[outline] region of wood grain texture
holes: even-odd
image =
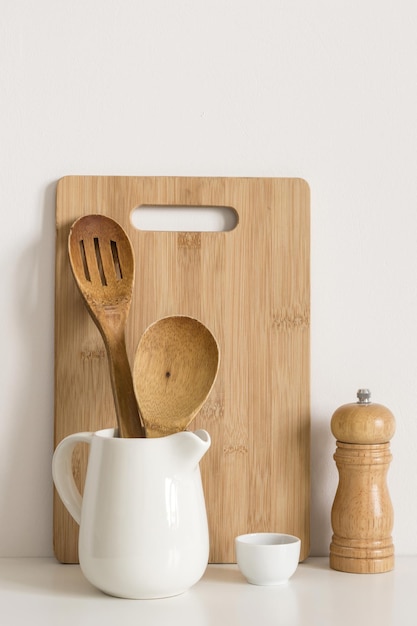
[[[188,315],[199,320],[211,330],[220,345],[221,360],[217,379],[209,398],[195,418],[192,429],[207,428],[213,443],[201,464],[210,530],[210,562],[235,562],[234,536],[253,531],[274,531],[294,534],[302,538],[301,561],[308,555],[310,504],[310,429],[309,384],[310,359],[309,188],[302,179],[149,177],[65,177],[58,182],[57,200],[55,352],[55,445],[69,433],[115,426],[115,416],[104,346],[97,330],[86,311],[71,274],[66,251],[69,227],[78,216],[100,212],[118,221],[128,234],[135,252],[136,281],[126,332],[127,351],[132,364],[138,341],[148,325],[167,315]],[[236,210],[240,221],[233,231],[189,233],[137,231],[131,224],[130,214],[139,205],[228,206]],[[77,562],[77,529],[55,494],[54,511],[54,544],[56,557],[63,562]],[[84,448],[74,457],[74,472],[81,488],[86,465]]]

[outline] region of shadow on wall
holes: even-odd
[[[9,454],[2,479],[0,509],[0,556],[52,556],[52,492],[51,463],[53,444],[54,298],[55,214],[56,183],[52,183],[46,187],[43,200],[40,205],[42,213],[41,238],[25,249],[17,263],[17,272],[11,297],[20,334],[20,343],[15,347],[20,358],[17,365],[15,400],[8,417],[13,425],[9,440]]]
[[[310,556],[328,556],[332,533],[331,522],[331,508],[338,481],[338,473],[333,458],[335,447],[335,441],[330,429],[330,414],[328,420],[323,420],[323,415],[317,416],[312,415],[311,426],[311,547]],[[331,501],[329,504],[329,494],[331,494]]]

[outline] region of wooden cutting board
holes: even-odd
[[[301,561],[309,554],[310,482],[309,339],[310,313],[310,280],[309,187],[303,179],[277,178],[228,178],[68,176],[58,181],[56,212],[55,401],[55,445],[68,434],[116,426],[105,348],[78,292],[70,270],[67,251],[68,230],[75,219],[88,213],[102,213],[118,221],[129,235],[135,251],[136,281],[126,334],[128,354],[131,362],[140,336],[152,322],[167,315],[182,314],[198,318],[214,333],[220,345],[221,362],[217,381],[208,400],[193,423],[191,429],[204,428],[211,434],[212,445],[201,464],[210,530],[210,563],[235,562],[234,536],[259,530],[292,533],[302,538]],[[153,232],[135,229],[131,222],[131,211],[140,206],[227,206],[237,211],[238,225],[229,232]],[[54,550],[60,562],[77,563],[78,528],[54,493]],[[88,451],[80,444],[73,457],[74,476],[82,490]]]

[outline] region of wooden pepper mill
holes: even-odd
[[[395,431],[395,420],[393,414],[385,407],[379,404],[371,403],[369,389],[360,389],[357,394],[358,402],[341,406],[334,413],[331,420],[331,430],[336,439],[337,448],[334,457],[339,473],[339,483],[332,508],[331,517],[333,535],[330,547],[330,567],[339,571],[355,573],[381,573],[394,569],[394,548],[391,535],[393,526],[393,509],[386,482],[386,477],[392,457],[389,442]]]

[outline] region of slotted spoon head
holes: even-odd
[[[205,325],[193,318],[185,316],[170,316],[159,320],[150,326],[141,337],[136,352],[133,371],[133,380],[137,400],[145,427],[147,437],[159,437],[175,433],[186,429],[206,400],[216,380],[219,364],[219,350],[217,341]]]
[[[130,306],[134,280],[134,257],[132,247],[129,239],[123,228],[115,221],[103,215],[93,214],[82,217],[75,221],[71,228],[68,241],[68,249],[72,271],[76,282],[85,300],[87,306],[95,322],[100,326],[110,319],[124,325]]]

